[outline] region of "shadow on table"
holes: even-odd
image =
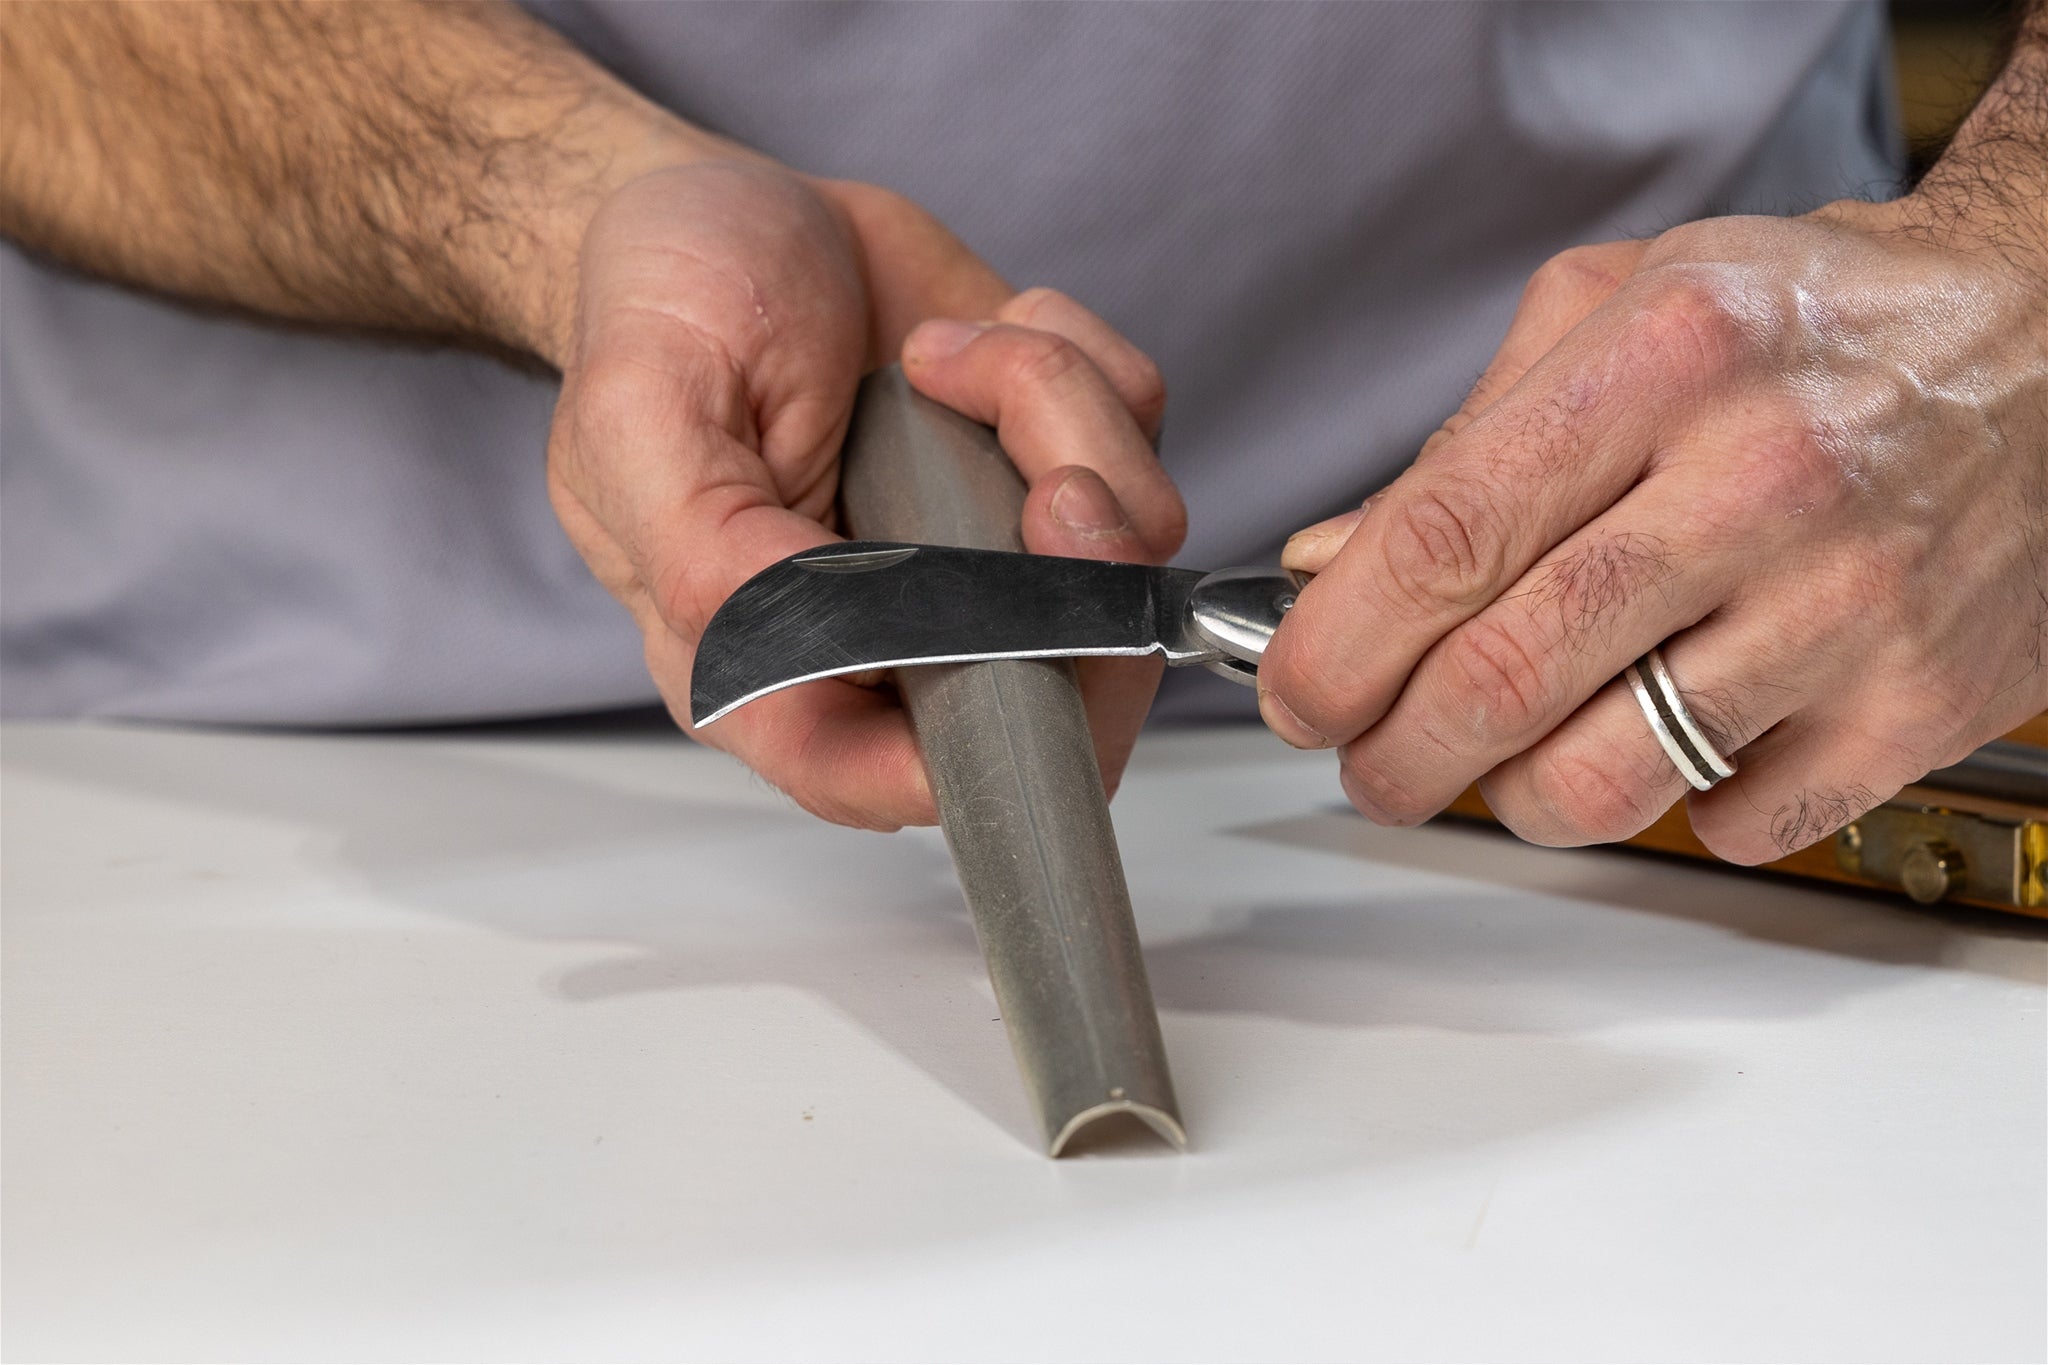
[[[1823,1010],[1844,996],[1887,987],[1901,966],[1972,962],[1961,931],[1937,917],[1784,888],[1763,899],[1733,894],[1711,873],[1507,849],[1511,885],[1471,882],[1471,834],[1377,830],[1347,814],[1321,812],[1239,828],[1188,853],[1207,908],[1182,931],[1153,937],[1147,956],[1197,1151],[1222,1163],[1070,1162],[1052,1178],[1091,1199],[1150,1199],[1191,1179],[1236,1181],[1417,1159],[1652,1102],[1692,1083],[1685,1064],[1584,1036],[1601,1026],[1677,1016],[1770,1016]],[[462,736],[382,737],[193,736],[142,731],[27,732],[8,739],[12,768],[328,831],[307,856],[385,902],[523,938],[586,942],[616,951],[542,983],[569,1001],[768,982],[819,997],[1032,1150],[1038,1147],[942,843],[933,832],[889,839],[824,826],[772,796],[723,758],[679,740],[650,764],[644,733],[595,781],[586,749],[607,735],[545,732],[510,747],[471,747]],[[1406,882],[1380,890],[1314,866],[1326,854],[1407,870]],[[1293,1046],[1302,1025],[1328,1031],[1313,1050]],[[1245,859],[1245,840],[1274,850],[1273,858]]]
[[[1531,894],[1563,898],[1712,929],[1736,939],[1866,964],[1941,967],[2042,985],[2046,958],[1998,951],[2003,942],[2048,943],[2048,921],[1958,906],[1918,907],[1891,893],[1834,887],[1631,849],[1548,849],[1524,843],[1495,826],[1448,821],[1416,829],[1379,829],[1343,806],[1226,830],[1235,838],[1460,879],[1474,876],[1475,847],[1483,848],[1486,879]],[[1550,943],[1523,946],[1529,949],[1550,957]],[[1810,971],[1811,960],[1783,959]]]

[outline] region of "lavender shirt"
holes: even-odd
[[[1402,467],[1492,354],[1528,273],[1557,250],[1726,211],[1796,212],[1838,196],[1888,196],[1900,175],[1876,4],[617,4],[562,0],[534,10],[669,108],[811,172],[878,182],[923,202],[1016,284],[1052,284],[1093,306],[1160,362],[1172,393],[1163,455],[1191,505],[1186,564],[1269,561],[1287,531],[1352,504]],[[55,270],[6,247],[0,259],[0,701],[8,716],[103,716],[297,724],[373,724],[525,716],[651,701],[635,628],[587,574],[552,518],[543,489],[543,449],[554,385],[478,356],[298,333],[201,314]],[[1170,713],[1249,712],[1250,696],[1200,674],[1167,695]]]

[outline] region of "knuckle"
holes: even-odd
[[[1051,393],[1063,392],[1084,381],[1091,364],[1078,346],[1056,334],[1040,331],[1027,331],[1015,364],[1015,374],[1019,383],[1029,388]]]
[[[1873,786],[1894,788],[1919,780],[1936,767],[1961,760],[1978,746],[1981,715],[1998,690],[1993,678],[1948,676],[1937,666],[1920,671],[1919,677],[1897,684],[1887,708],[1850,733],[1858,771]]]
[[[1610,293],[1626,278],[1613,252],[1600,246],[1587,245],[1570,248],[1550,258],[1533,275],[1524,296],[1526,300],[1561,296],[1569,298],[1599,297]]]
[[[1452,414],[1434,431],[1423,442],[1413,463],[1420,466],[1441,451],[1447,443],[1472,422],[1475,414],[1469,406]]]
[[[1177,489],[1168,482],[1161,481],[1162,485],[1143,514],[1141,522],[1141,535],[1148,549],[1163,560],[1178,552],[1186,540],[1189,526],[1189,517],[1185,502]]]
[[[1918,555],[1914,547],[1897,543],[1900,533],[1896,530],[1880,534],[1814,562],[1811,558],[1800,565],[1811,600],[1804,619],[1811,650],[1838,656],[1880,641],[1887,655],[1909,657],[1929,627],[1922,596],[1909,590],[1911,566]]]
[[[1725,488],[1743,505],[1781,515],[1784,508],[1796,509],[1799,515],[1835,509],[1853,492],[1845,473],[1841,434],[1833,422],[1803,401],[1768,404],[1747,426],[1741,448],[1732,455]]]
[[[706,610],[702,589],[688,556],[676,556],[643,568],[642,576],[656,613],[662,622],[687,639],[694,640],[700,630],[698,623],[707,621],[716,604]]]
[[[1623,758],[1605,746],[1589,751],[1565,745],[1537,755],[1528,774],[1531,794],[1546,836],[1523,834],[1544,843],[1585,844],[1626,838],[1651,824],[1665,809],[1656,776],[1643,770],[1641,762]]]
[[[1667,229],[1645,245],[1645,261],[1655,265],[1711,263],[1750,259],[1781,245],[1784,235],[1797,221],[1765,216],[1736,214],[1702,218]]]
[[[1060,291],[1046,286],[1032,286],[1021,291],[999,309],[998,316],[1022,326],[1035,326],[1037,317],[1047,308],[1062,309],[1079,306],[1067,295]]]
[[[1676,572],[1673,553],[1663,537],[1641,532],[1616,532],[1589,536],[1581,546],[1553,557],[1538,567],[1526,597],[1529,612],[1553,619],[1562,644],[1579,645],[1614,621],[1615,615],[1643,593],[1655,589]]]
[[[1675,226],[1662,232],[1649,244],[1648,261],[1651,265],[1679,264],[1711,257],[1729,245],[1725,240],[1722,224],[1711,218]]]
[[[1454,695],[1448,698],[1454,712],[1471,716],[1474,729],[1483,736],[1519,735],[1540,724],[1551,709],[1550,692],[1542,662],[1511,628],[1481,617],[1468,622],[1445,640],[1443,663]]]
[[[1064,338],[1069,330],[1088,338],[1094,354],[1084,350],[1081,355],[1110,375],[1118,392],[1133,415],[1148,429],[1156,425],[1163,414],[1167,398],[1164,378],[1155,362],[1082,304],[1061,291],[1045,286],[1034,286],[1021,291],[998,310],[998,318],[1013,325],[1039,330]]]
[[[1742,288],[1713,267],[1665,267],[1649,284],[1626,329],[1623,351],[1640,365],[1668,374],[1720,375],[1731,370],[1759,348],[1758,322]]]
[[[1164,414],[1168,398],[1165,379],[1157,363],[1148,356],[1134,349],[1127,372],[1123,378],[1124,396],[1134,415],[1148,429],[1155,427]]]
[[[1396,779],[1382,767],[1364,762],[1348,750],[1340,762],[1352,790],[1361,795],[1384,816],[1395,824],[1412,825],[1421,823],[1435,814],[1438,806]]]
[[[1496,516],[1483,494],[1467,483],[1424,490],[1395,503],[1387,511],[1388,582],[1413,605],[1428,610],[1472,608],[1488,600],[1502,570],[1505,551]]]

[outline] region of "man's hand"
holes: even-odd
[[[832,538],[837,451],[860,374],[899,356],[922,392],[995,426],[1031,486],[1023,536],[1037,552],[1160,561],[1179,546],[1185,513],[1152,452],[1164,398],[1156,368],[1101,320],[1056,293],[1013,291],[920,208],[875,187],[806,179],[661,111],[509,4],[31,4],[0,5],[0,232],[81,268],[144,288],[279,318],[451,340],[552,363],[566,379],[547,453],[549,490],[571,539],[640,622],[654,679],[681,718],[696,635],[727,592],[774,559]],[[810,809],[843,823],[887,827],[936,818],[911,733],[890,694],[840,681],[791,690],[725,721],[711,734]],[[1106,782],[1113,788],[1157,679],[1156,663],[1089,661],[1081,671]]]
[[[1689,803],[1695,831],[1721,857],[1754,864],[1814,843],[1919,777],[2048,706],[2048,46],[2038,14],[2004,78],[1918,193],[1892,205],[1836,204],[1802,219],[1710,219],[1655,239],[1565,252],[1536,276],[1500,352],[1468,400],[1403,476],[1357,512],[1298,534],[1285,559],[1317,575],[1275,637],[1259,671],[1264,715],[1292,743],[1341,746],[1344,789],[1371,819],[1406,825],[1432,816],[1475,778],[1500,819],[1536,843],[1573,844],[1622,838],[1641,830],[1688,790],[1617,674],[1660,643],[1688,707],[1739,772]]]
[[[734,587],[774,560],[832,539],[838,455],[859,376],[898,353],[919,390],[995,427],[1030,486],[1023,537],[1033,552],[1160,562],[1179,546],[1185,515],[1152,450],[1164,399],[1156,368],[1101,320],[1052,291],[1013,292],[943,228],[909,201],[869,186],[811,181],[760,161],[716,160],[677,165],[632,181],[602,204],[582,242],[578,307],[552,346],[566,377],[549,448],[550,491],[565,528],[601,580],[637,617],[651,674],[686,729],[691,661],[705,622]],[[765,697],[706,733],[815,813],[842,823],[887,829],[937,818],[908,720],[891,693],[835,680]],[[1106,781],[1113,789],[1157,682],[1157,663],[1101,660],[1083,666],[1082,681]]]

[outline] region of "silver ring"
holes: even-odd
[[[1652,649],[1625,670],[1624,676],[1661,747],[1688,783],[1697,790],[1707,790],[1736,771],[1735,764],[1713,746],[1686,708],[1659,649]]]

